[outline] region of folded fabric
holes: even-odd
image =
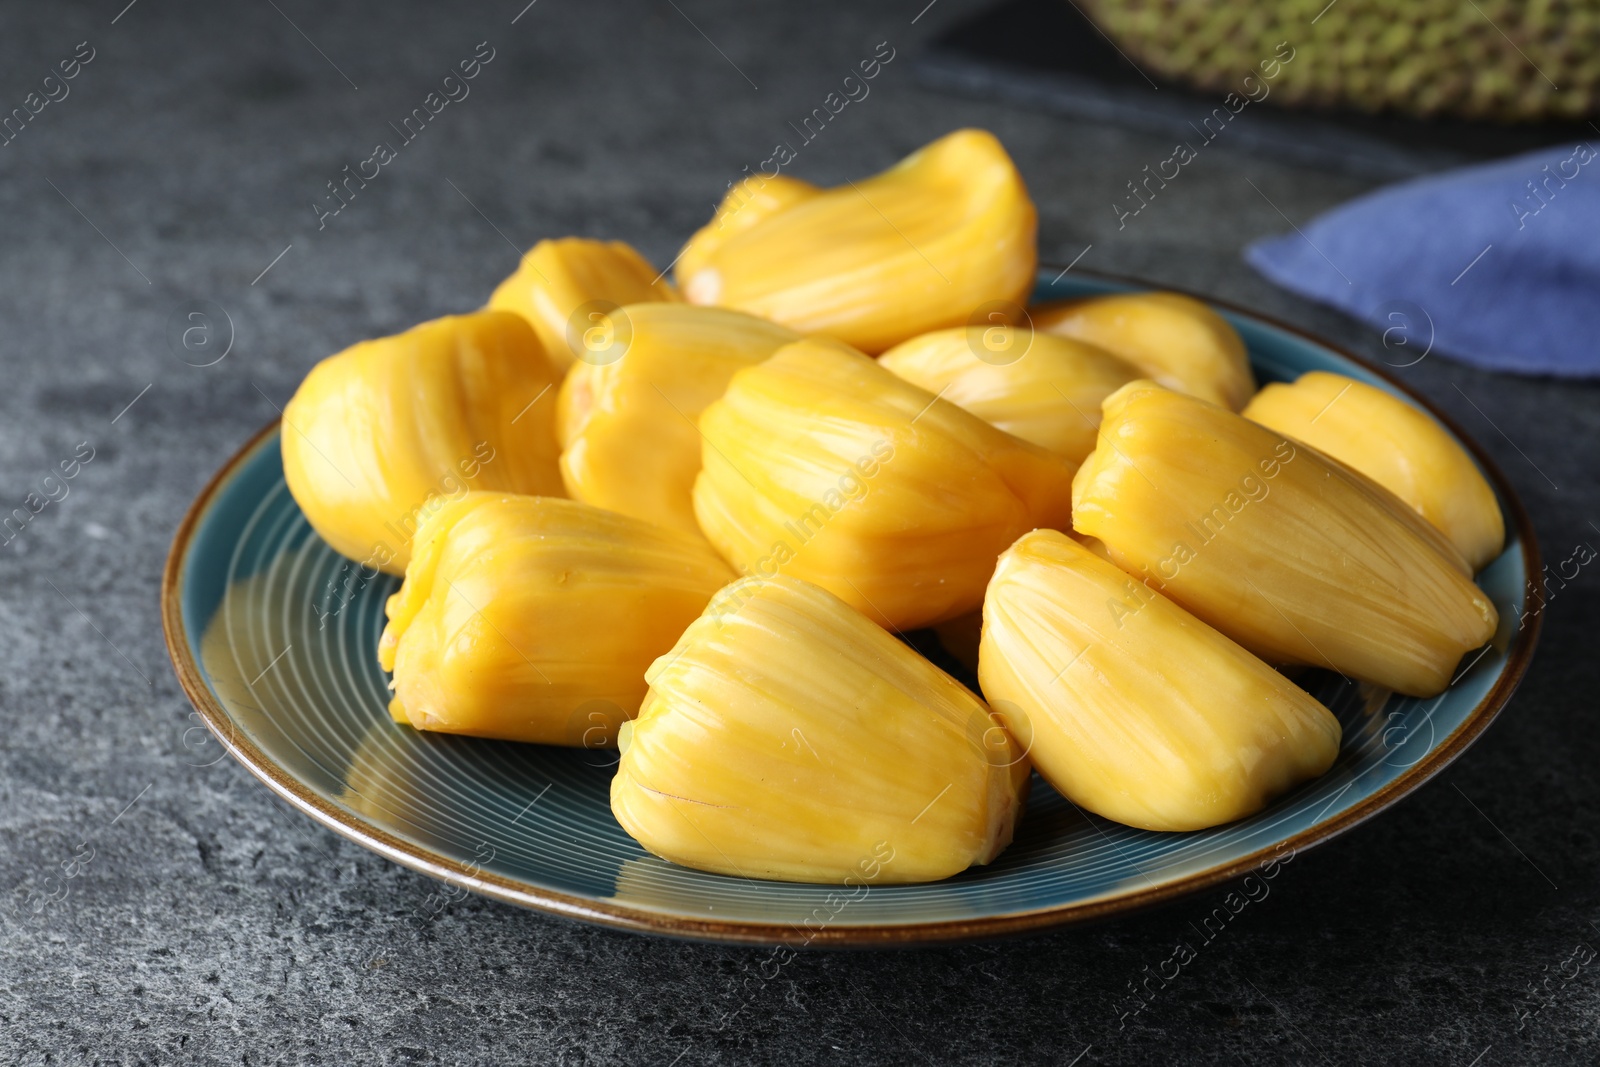
[[[1600,376],[1600,150],[1593,143],[1567,144],[1389,186],[1325,213],[1296,233],[1255,242],[1245,250],[1245,259],[1269,280],[1300,295],[1336,307],[1385,331],[1405,329],[1411,359],[1430,340],[1435,351],[1482,368],[1567,377]]]

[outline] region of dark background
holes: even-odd
[[[157,600],[163,557],[183,510],[216,467],[282,404],[314,361],[357,340],[476,306],[537,238],[570,234],[627,239],[663,266],[745,164],[753,165],[883,40],[897,56],[790,171],[825,185],[873,172],[954,127],[989,127],[1011,150],[1039,205],[1044,258],[1126,274],[1230,299],[1318,332],[1377,362],[1404,362],[1369,329],[1274,290],[1240,261],[1241,246],[1259,236],[1296,224],[1368,188],[1365,180],[1214,145],[1120,233],[1110,204],[1169,140],[930,92],[913,74],[920,45],[982,5],[922,1],[751,6],[722,0],[538,1],[512,24],[525,1],[346,4],[95,0],[0,6],[0,110],[10,110],[85,38],[97,56],[0,156],[0,512],[19,504],[47,470],[88,440],[96,458],[0,555],[0,1063],[560,1063],[569,1064],[1192,1063],[1594,1063],[1600,1043],[1600,967],[1562,966],[1582,944],[1600,946],[1596,842],[1597,575],[1586,570],[1551,598],[1533,671],[1494,729],[1418,796],[1284,869],[1273,890],[1121,1031],[1118,1005],[1221,893],[1088,928],[963,948],[850,954],[807,951],[767,983],[736,1026],[717,1028],[762,951],[679,943],[579,926],[473,897],[424,919],[433,884],[293,814],[231,760],[194,768],[191,715],[162,647]],[[1433,355],[1399,372],[1484,442],[1520,489],[1552,564],[1600,537],[1594,386],[1482,374]],[[310,203],[483,40],[497,53],[471,87],[320,233]],[[236,332],[228,358],[202,369],[179,360],[168,327],[206,299],[227,310]],[[95,852],[78,877],[50,884],[83,843]],[[35,913],[19,903],[63,883],[70,893]]]

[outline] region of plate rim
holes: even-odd
[[[955,920],[823,927],[818,931],[780,922],[699,919],[540,888],[474,868],[427,848],[401,840],[357,814],[335,808],[233,728],[231,718],[204,679],[184,630],[182,603],[183,577],[195,532],[224,487],[281,426],[281,415],[258,430],[213,474],[189,506],[172,539],[161,581],[161,616],[166,647],[180,686],[206,725],[231,756],[280,797],[328,829],[406,868],[491,898],[547,914],[622,930],[690,940],[759,945],[812,945],[843,948],[954,944],[1037,932],[1146,910],[1242,877],[1288,846],[1294,855],[1338,837],[1409,796],[1453,763],[1496,720],[1527,673],[1543,627],[1543,612],[1535,614],[1507,649],[1507,664],[1495,684],[1445,742],[1344,813],[1231,862],[1197,871],[1163,885],[1104,899]],[[1541,554],[1531,520],[1513,486],[1487,452],[1446,413],[1391,372],[1307,330],[1234,303],[1141,279],[1094,271],[1078,271],[1080,276],[1127,286],[1178,293],[1282,331],[1337,354],[1382,379],[1443,424],[1466,447],[1495,488],[1522,548],[1526,600],[1541,602],[1545,598]],[[1039,279],[1058,265],[1040,262]]]

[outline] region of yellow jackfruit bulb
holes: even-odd
[[[898,376],[967,410],[1002,430],[1059,454],[1078,465],[1094,449],[1103,398],[1142,375],[1128,363],[1095,346],[1018,327],[995,325],[934,331],[898,345],[880,357],[880,363]]]
[[[1245,346],[1237,331],[1206,304],[1185,295],[1168,292],[1138,292],[1052,303],[1029,309],[1036,330],[1095,344],[1136,366],[1145,377],[1171,389],[1192,395],[1238,412],[1256,389]]]
[[[1028,761],[979,698],[851,607],[818,587],[786,577],[744,579],[724,589],[647,674],[650,690],[637,719],[623,727],[621,760],[611,786],[611,809],[625,830],[650,852],[683,865],[738,877],[858,885],[935,881],[991,860],[1009,843],[1025,797]]]
[[[1376,481],[1411,506],[1448,537],[1476,572],[1500,554],[1506,541],[1503,516],[1493,490],[1465,449],[1427,413],[1382,389],[1336,374],[1313,370],[1290,384],[1273,383],[1261,389],[1245,408],[1242,415],[1285,436],[1313,447]]]
[[[701,539],[565,499],[491,493],[471,493],[442,507],[423,524],[403,586],[387,603],[388,624],[379,643],[379,664],[393,675],[392,717],[419,729],[520,741],[591,747],[615,744],[617,726],[636,712],[646,690],[644,672],[734,575]]]
[[[992,133],[962,129],[928,145],[878,176],[805,196],[796,196],[727,236],[703,229],[687,246],[676,277],[691,303],[719,305],[747,311],[809,334],[826,334],[874,354],[929,330],[963,324],[987,302],[1021,303],[1034,285],[1037,214],[1013,162]],[[749,207],[728,216],[737,220]]]
[[[1033,531],[1002,554],[985,598],[979,676],[984,693],[1045,780],[1077,805],[1111,820],[1150,830],[1189,831],[1220,825],[1257,812],[1286,791],[1327,771],[1339,752],[1340,724],[1324,706],[1239,645],[1072,539],[1054,531]]]
[[[1075,476],[1073,518],[1076,531],[1102,540],[1118,566],[1149,583],[1217,629],[1267,660],[1320,666],[1409,695],[1426,696],[1443,691],[1463,653],[1490,640],[1498,619],[1492,602],[1472,583],[1466,563],[1448,540],[1393,494],[1341,464],[1223,408],[1143,381],[1126,386],[1106,400],[1098,447]]]
[[[1070,520],[1071,462],[1001,431],[973,415],[895,376],[875,361],[832,340],[809,339],[782,348],[767,361],[734,374],[727,391],[699,419],[705,446],[692,497],[699,528],[728,561],[744,573],[765,576],[781,573],[817,583],[889,629],[907,631],[977,609],[997,555],[1022,532],[1040,526],[1065,527]]]
[[[397,335],[359,343],[315,365],[284,409],[281,445],[287,487],[315,530],[341,554],[391,573],[402,574],[410,557],[410,540],[423,520],[446,499],[476,489],[563,496],[553,424],[558,375],[529,325],[517,315],[494,311],[435,319]]]
[[[600,317],[613,306],[681,299],[672,285],[633,247],[624,242],[571,237],[539,241],[523,258],[517,270],[498,285],[485,307],[522,315],[535,330],[557,369],[564,370],[585,353],[586,338]]]
[[[711,221],[691,236],[676,264],[675,273],[679,279],[692,277],[709,264],[713,255],[730,239],[754,227],[773,215],[823,191],[811,183],[779,174],[771,177],[761,174],[751,176],[732,186],[717,208]]]
[[[681,304],[653,303],[623,307],[607,315],[604,329],[614,340],[614,353],[604,361],[577,363],[563,381],[558,404],[558,427],[564,447],[560,465],[569,496],[594,505],[699,535],[691,500],[694,479],[700,468],[702,444],[696,422],[706,406],[722,395],[735,371],[760,363],[780,347],[800,338],[791,330],[741,312]]]

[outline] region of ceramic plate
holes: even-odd
[[[199,496],[177,533],[164,577],[163,612],[168,645],[180,682],[225,748],[284,799],[327,827],[401,864],[468,890],[566,917],[635,930],[709,940],[859,945],[955,941],[1044,928],[1149,905],[1228,880],[1336,835],[1398,801],[1458,757],[1504,706],[1528,664],[1538,633],[1537,613],[1520,629],[1525,596],[1539,603],[1541,566],[1529,521],[1504,478],[1472,441],[1450,427],[1479,461],[1501,499],[1509,539],[1505,552],[1477,578],[1500,612],[1501,630],[1491,644],[1467,657],[1449,690],[1430,700],[1374,696],[1334,675],[1315,671],[1300,679],[1342,721],[1344,747],[1331,771],[1254,817],[1212,830],[1178,834],[1141,831],[1084,815],[1035,777],[1027,813],[1012,845],[992,864],[936,884],[872,887],[848,901],[831,888],[750,880],[692,871],[652,857],[627,836],[611,815],[607,794],[616,754],[424,734],[393,723],[386,711],[386,678],[375,659],[385,600],[399,583],[386,574],[369,581],[314,533],[286,489],[275,424],[246,445]],[[1400,383],[1309,336],[1237,309],[1218,307],[1246,340],[1261,381],[1287,380],[1314,369],[1342,372],[1428,406]],[[1075,273],[1058,282],[1045,270],[1034,298],[1049,299],[1137,288],[1130,283]]]

